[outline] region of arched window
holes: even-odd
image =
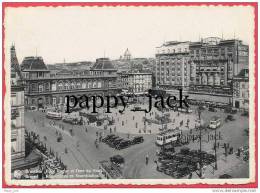
[[[76,89],[81,89],[81,82],[77,82],[76,87],[78,88]]]
[[[63,88],[63,84],[64,83],[60,82],[58,84],[58,90],[62,90]]]
[[[95,80],[93,83],[93,88],[96,88],[97,86],[97,84]]]
[[[92,88],[92,82],[88,82],[88,88]]]
[[[39,84],[39,92],[43,92],[44,91],[43,88],[43,84]]]
[[[100,80],[99,82],[98,80],[97,87],[100,88],[101,88],[101,84],[102,85]]]
[[[64,88],[65,90],[69,90],[69,84],[70,83],[66,82]]]
[[[87,86],[87,85],[86,81],[83,81],[82,83],[82,87],[84,90]]]
[[[74,82],[71,82],[71,89],[75,89],[75,85],[76,86]]]

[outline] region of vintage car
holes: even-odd
[[[131,145],[131,141],[129,140],[125,140],[127,139],[123,140],[116,146],[116,149],[120,150],[128,147]]]
[[[118,136],[114,136],[110,138],[106,141],[106,144],[110,145],[111,144],[117,139],[120,137]]]
[[[185,176],[189,174],[190,172],[189,168],[187,164],[183,163],[184,164],[179,165],[177,169],[177,177],[180,178]]]
[[[142,136],[137,136],[133,138],[131,142],[133,145],[136,144],[142,143],[144,140]]]
[[[110,157],[110,161],[113,163],[117,164],[118,165],[124,164],[125,162],[124,158],[120,155],[117,155]]]
[[[80,121],[76,118],[70,117],[66,116],[68,117],[63,117],[62,121],[66,123],[73,124],[71,125],[76,125],[80,123]]]
[[[228,121],[234,121],[235,119],[233,115],[227,115],[227,117],[225,119],[226,123]]]
[[[104,139],[103,137],[102,142],[106,143],[109,139],[115,136],[114,134],[109,134],[111,135],[107,135]]]
[[[118,137],[120,138],[116,138],[115,140],[109,142],[108,145],[113,148],[115,148],[120,142],[124,140],[125,139]]]
[[[237,113],[237,109],[229,107],[226,107],[224,110],[225,113],[236,114]]]

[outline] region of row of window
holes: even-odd
[[[158,48],[157,53],[160,54],[175,53],[188,52],[189,51],[188,48],[178,48],[174,49],[165,49],[159,50]]]
[[[60,82],[51,84],[51,89],[52,91],[59,90],[69,90],[78,89],[95,88],[101,88],[102,86],[102,82],[100,81],[95,81],[91,82],[82,82],[84,83],[78,82],[64,82],[66,83]],[[42,92],[49,91],[50,89],[50,83],[41,84],[33,83],[31,85],[31,91],[34,92]],[[108,85],[106,86],[113,86],[111,81],[107,81]],[[114,82],[113,84],[115,84]],[[28,88],[27,89],[28,91]]]

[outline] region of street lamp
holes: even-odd
[[[217,130],[215,127],[215,146],[214,144],[215,148],[214,146],[215,150],[215,170],[217,170],[217,143],[216,130]]]
[[[201,117],[202,109],[201,111],[200,107],[198,107],[198,113],[200,124],[199,123],[199,128],[200,134],[199,132],[200,140],[200,171],[199,176],[201,179],[202,175],[202,152],[201,154],[202,146],[202,140],[201,125]]]

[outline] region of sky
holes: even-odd
[[[9,57],[9,50],[12,43],[15,43],[18,59],[21,64],[23,57],[30,56],[42,56],[46,64],[60,63],[64,61],[68,62],[85,61],[93,61],[97,58],[102,57],[108,57],[112,59],[118,59],[128,47],[133,57],[155,57],[155,48],[161,45],[166,41],[197,41],[201,38],[216,36],[221,37],[223,33],[224,39],[237,38],[242,40],[246,43],[252,42],[253,34],[253,7],[216,7],[212,6],[208,7],[126,7],[74,7],[41,7],[19,8],[7,8],[5,16],[5,49],[6,57]]]

